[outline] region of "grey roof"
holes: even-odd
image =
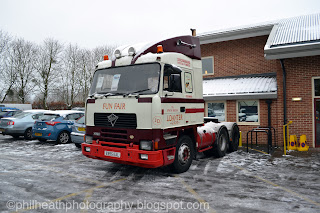
[[[316,14],[307,15],[262,23],[249,25],[203,33],[198,35],[201,44],[205,44],[240,39],[266,35],[270,35],[264,49],[266,59],[279,59],[309,56],[320,55],[320,13]]]
[[[320,39],[320,14],[311,14],[313,15],[308,15],[291,18],[286,19],[282,20],[278,23],[277,31],[275,35],[271,44],[271,47],[276,46],[288,44],[306,43],[310,42],[319,41]]]
[[[320,14],[314,14],[310,15],[306,15],[292,18],[284,19],[274,26],[270,34],[267,42],[264,49],[265,57],[267,59],[280,59],[309,56],[320,55]]]
[[[279,22],[275,21],[269,21],[271,22],[267,22],[261,23],[235,27],[221,30],[217,30],[209,32],[201,33],[197,36],[200,40],[200,44],[205,44],[232,40],[260,36],[265,35],[269,35],[274,25],[275,24]]]
[[[246,77],[222,78],[210,79],[203,79],[203,96],[205,100],[229,100],[252,99],[272,99],[277,98],[277,85],[276,76],[272,76],[268,76]]]

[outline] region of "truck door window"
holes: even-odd
[[[182,92],[181,81],[181,70],[177,67],[173,67],[172,65],[168,65],[166,64],[164,68],[163,88],[164,91],[175,92]]]

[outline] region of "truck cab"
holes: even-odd
[[[204,104],[202,86],[202,69],[199,38],[189,36],[182,36],[144,45],[134,45],[122,47],[115,50],[111,59],[99,63],[96,68],[89,96],[86,103],[86,142],[82,146],[82,151],[85,156],[96,159],[150,168],[154,168],[172,164],[176,171],[183,172],[189,168],[196,151],[202,149],[202,141],[197,141],[197,128],[204,124]],[[212,146],[215,135],[213,135],[211,144],[206,147]]]

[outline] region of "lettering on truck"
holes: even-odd
[[[125,110],[125,103],[113,103],[115,104],[109,103],[104,103],[103,105],[103,109],[111,110],[113,109],[117,110],[115,109],[124,110]]]

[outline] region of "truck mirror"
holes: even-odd
[[[171,74],[169,77],[169,86],[168,91],[173,92],[182,92],[181,83],[181,79],[180,74]]]

